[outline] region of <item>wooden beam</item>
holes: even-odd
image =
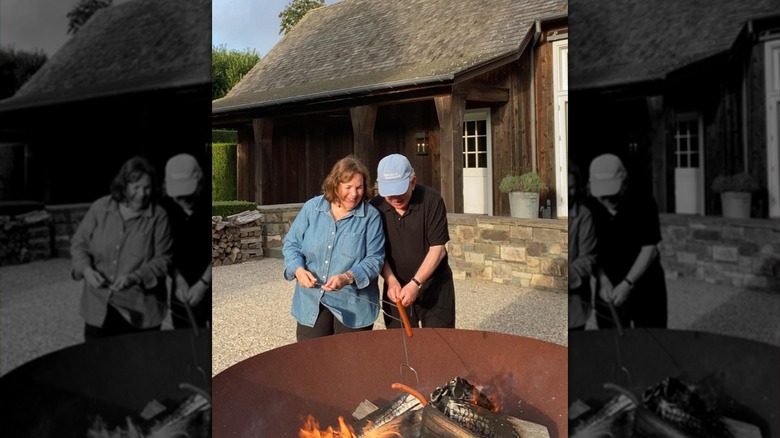
[[[251,185],[252,191],[250,200],[254,201],[259,205],[266,203],[271,199],[271,166],[273,155],[272,142],[273,122],[273,118],[259,118],[253,119],[254,147],[254,152],[251,163],[254,169],[254,177]]]
[[[252,151],[254,143],[253,131],[246,126],[238,128],[237,163],[237,190],[236,194],[238,200],[249,201],[254,198],[251,192],[251,187],[254,176],[252,164]]]
[[[453,95],[446,96],[438,96],[434,98],[440,128],[439,143],[440,159],[439,166],[441,174],[441,194],[449,213],[463,213],[463,150],[462,135],[466,100],[461,97]]]
[[[453,94],[457,95],[469,101],[494,102],[505,103],[509,101],[509,89],[507,88],[477,84],[468,84],[463,83],[453,86]]]
[[[377,108],[374,104],[369,106],[358,106],[350,108],[350,113],[353,131],[353,154],[361,160],[367,165],[374,162],[375,149],[374,140],[374,134],[377,111]]]
[[[652,190],[659,212],[674,212],[674,200],[673,195],[670,203],[666,196],[671,188],[673,194],[674,187],[673,180],[668,180],[666,160],[668,152],[666,149],[666,121],[663,98],[662,96],[648,96],[645,100],[650,121],[649,138],[649,146],[652,158]]]

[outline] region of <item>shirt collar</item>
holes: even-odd
[[[323,196],[325,195],[320,195],[320,198],[316,204],[315,209],[320,212],[326,213],[330,213],[330,202]],[[357,217],[362,217],[366,216],[367,202],[361,201],[354,209],[347,213],[347,215],[351,214]]]
[[[109,197],[108,209],[117,214],[120,214],[119,209],[119,203],[113,197]],[[154,217],[154,212],[155,204],[154,202],[150,202],[147,208],[142,212],[140,216],[149,217]]]

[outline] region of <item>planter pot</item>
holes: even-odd
[[[510,212],[512,217],[521,218],[538,218],[539,214],[539,193],[519,192],[509,192]]]
[[[751,194],[743,192],[722,192],[721,197],[723,217],[732,218],[750,218],[751,202]]]

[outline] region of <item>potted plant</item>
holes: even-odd
[[[512,217],[525,218],[537,218],[539,214],[539,194],[544,185],[540,177],[536,172],[531,171],[519,175],[511,173],[505,176],[502,180],[499,186],[499,190],[504,193],[508,193],[510,204],[510,212]]]
[[[751,200],[752,193],[759,190],[759,185],[755,177],[745,172],[741,172],[730,176],[720,175],[713,180],[712,187],[713,192],[720,194],[721,198],[723,216],[730,218],[750,218]]]

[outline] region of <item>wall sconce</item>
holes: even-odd
[[[419,132],[415,134],[416,142],[416,155],[427,155],[429,146],[429,140],[427,132]]]

